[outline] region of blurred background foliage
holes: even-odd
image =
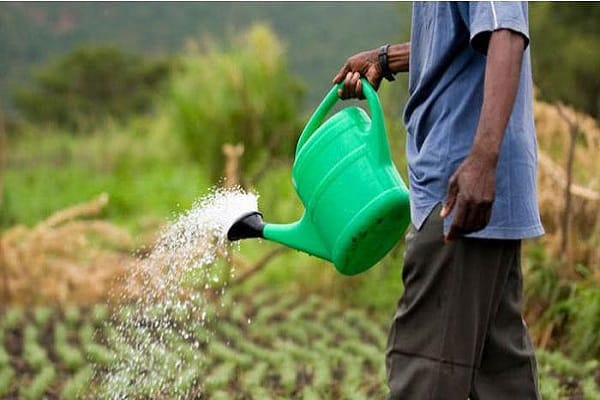
[[[0,243],[0,302],[17,306],[87,307],[107,300],[112,278],[122,275],[136,248],[142,255],[158,230],[173,214],[185,210],[222,179],[226,165],[224,144],[243,144],[238,171],[243,186],[260,194],[259,205],[272,222],[288,222],[302,214],[289,177],[294,145],[303,123],[329,87],[331,77],[347,56],[359,50],[408,39],[410,6],[373,3],[268,4],[244,3],[161,4],[103,3],[2,3],[0,9],[0,95],[3,105],[0,117],[0,225],[2,232]],[[595,358],[600,357],[600,190],[599,67],[598,5],[531,4],[530,8],[532,57],[538,98],[534,109],[540,148],[539,196],[546,237],[526,243],[524,254],[526,317],[541,355],[545,399],[578,398],[573,395],[598,396]],[[243,242],[235,262],[242,272],[249,266],[263,266],[239,286],[244,293],[258,293],[266,287],[323,295],[345,306],[367,309],[376,320],[387,321],[401,292],[401,261],[405,247],[400,243],[377,267],[358,277],[341,277],[323,261],[293,251],[277,252],[278,246],[268,242]],[[406,76],[401,76],[395,84],[384,84],[380,90],[394,161],[406,178],[402,110],[406,97]],[[570,212],[564,226],[566,204],[565,187],[571,179]],[[23,294],[44,285],[33,297]],[[574,143],[572,162],[569,156],[570,143]]]
[[[282,158],[288,162],[295,142],[295,135],[301,127],[299,110],[302,93],[302,87],[298,78],[290,74],[282,45],[270,29],[263,25],[252,27],[248,32],[227,44],[209,43],[202,50],[193,42],[188,42],[188,53],[183,57],[180,68],[172,79],[166,102],[174,124],[173,129],[183,140],[191,158],[207,167],[209,175],[214,182],[223,174],[223,156],[221,149],[224,143],[244,143],[245,153],[241,167],[245,176],[250,177]]]
[[[34,71],[31,87],[21,87],[14,92],[15,105],[25,119],[33,122],[50,123],[77,133],[110,118],[122,120],[130,115],[147,112],[162,83],[168,78],[171,66],[168,59],[157,60],[149,59],[138,54],[127,53],[113,46],[95,46],[78,47],[72,52]]]
[[[530,33],[534,41],[532,48],[534,75],[542,97],[547,100],[560,100],[596,118],[600,118],[600,55],[598,51],[600,47],[600,8],[597,3],[582,3],[541,2],[530,5]]]

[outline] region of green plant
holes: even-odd
[[[34,325],[26,325],[24,333],[23,356],[24,359],[31,368],[35,370],[39,370],[46,367],[50,364],[46,351],[38,342],[38,331]]]
[[[0,366],[0,396],[6,395],[10,392],[15,375],[16,375],[13,369],[9,366]]]
[[[53,308],[47,307],[39,307],[34,310],[34,319],[38,326],[42,326],[46,325],[51,318],[54,312]]]
[[[93,374],[93,368],[88,365],[78,370],[64,385],[60,393],[61,399],[68,400],[72,400],[79,399],[84,392],[87,386],[91,381]]]
[[[223,46],[209,46],[205,52],[188,55],[182,59],[182,67],[173,77],[168,98],[168,106],[172,113],[173,127],[189,149],[190,156],[203,165],[214,183],[221,176],[223,169],[222,144],[227,143],[243,143],[245,149],[241,168],[250,176],[257,173],[275,158],[286,159],[292,155],[293,143],[299,128],[297,114],[301,92],[298,81],[288,71],[283,47],[270,29],[260,24],[249,29],[235,46],[225,46],[226,51],[221,50]],[[208,94],[211,101],[206,101]]]
[[[66,323],[69,327],[74,327],[79,321],[81,316],[80,311],[78,307],[74,305],[67,307],[64,312],[64,319]]]
[[[45,392],[56,377],[56,370],[52,365],[48,365],[43,367],[30,383],[29,385],[25,385],[20,387],[19,391],[19,395],[25,400],[34,400],[41,399]]]
[[[68,340],[68,335],[66,325],[61,322],[57,322],[54,327],[54,347],[55,351],[62,363],[64,363],[69,370],[74,371],[78,370],[85,362],[84,358],[80,350],[76,347],[71,345]]]
[[[10,308],[5,312],[4,317],[2,322],[4,329],[12,329],[16,328],[19,324],[23,322],[25,315],[23,309],[17,307],[13,307],[15,308]]]
[[[582,359],[588,358],[592,356],[600,357],[600,324],[600,287],[592,282],[578,284],[574,293],[567,301],[567,305],[570,310],[568,331],[568,335],[571,339],[569,342],[569,348],[577,358]]]

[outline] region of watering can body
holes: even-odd
[[[293,185],[305,208],[305,212],[299,221],[289,224],[264,224],[262,234],[265,238],[297,249],[332,262],[338,271],[345,275],[355,275],[368,269],[385,256],[401,237],[407,228],[410,218],[408,191],[392,162],[381,106],[373,88],[363,78],[363,88],[371,113],[371,118],[360,107],[348,107],[338,112],[325,122],[325,118],[338,100],[337,90],[339,86],[332,88],[309,121],[299,139],[292,171]]]

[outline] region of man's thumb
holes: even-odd
[[[457,185],[453,182],[450,182],[446,198],[442,209],[439,215],[443,218],[447,217],[451,212],[454,207],[456,200],[458,189]]]

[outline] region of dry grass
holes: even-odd
[[[567,254],[560,254],[561,224],[565,206],[566,168],[570,136],[568,124],[558,111],[557,106],[542,102],[535,102],[534,112],[540,148],[538,189],[542,220],[547,233],[543,240],[550,252],[557,257],[563,257],[567,265],[571,266],[580,263],[594,269],[595,276],[600,281],[600,208],[600,163],[600,129],[596,121],[590,117],[563,106],[564,115],[580,127],[576,143],[573,171],[573,184],[571,188],[572,205],[569,224]],[[566,268],[564,273],[571,273],[573,268]]]
[[[128,250],[132,243],[129,234],[124,230],[105,221],[90,218],[98,215],[108,201],[108,196],[104,194],[94,200],[59,211],[32,228],[18,225],[4,232],[0,240],[1,251],[0,257],[2,297],[5,304],[21,304],[25,305],[50,304],[66,305],[71,304],[85,305],[93,304],[106,299],[110,288],[114,280],[125,273],[127,265],[132,261]]]

